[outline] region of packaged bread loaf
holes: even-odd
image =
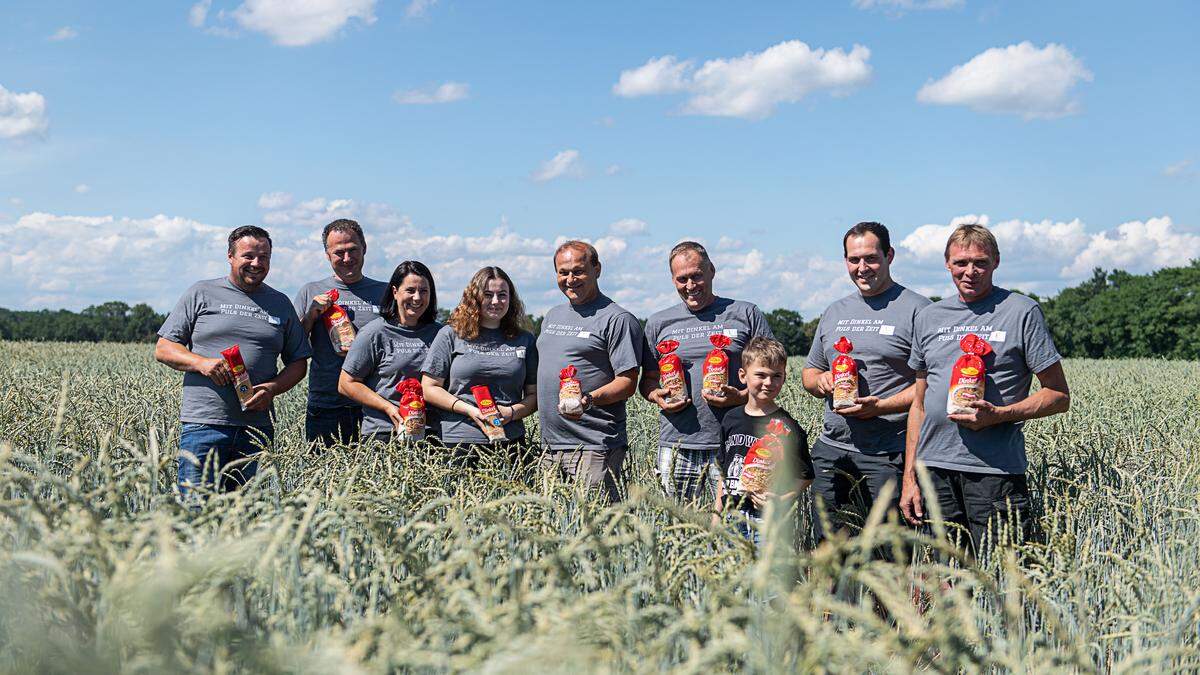
[[[858,396],[859,384],[859,376],[856,362],[849,354],[853,349],[853,345],[844,335],[835,343],[834,348],[840,353],[833,361],[831,371],[833,385],[832,400],[832,408],[837,409],[851,407],[856,405],[855,401]]]
[[[503,428],[504,421],[498,410],[489,388],[485,385],[475,385],[471,390],[478,408],[490,423],[483,428],[485,434],[492,443],[503,442],[506,438],[506,434]]]
[[[678,403],[687,399],[687,388],[681,359],[675,352],[679,346],[679,342],[674,340],[663,340],[656,345],[656,350],[662,355],[658,362],[660,377],[660,388],[666,389],[670,392],[664,400],[668,405]]]
[[[947,402],[947,414],[971,414],[973,410],[971,403],[984,399],[986,380],[983,357],[991,353],[992,349],[987,341],[975,334],[967,334],[960,341],[960,348],[964,352],[956,361],[950,375],[950,383]]]
[[[398,432],[401,438],[411,440],[420,440],[425,437],[426,421],[426,406],[420,381],[414,378],[407,378],[398,383],[395,389],[400,396],[398,409],[403,422]]]
[[[774,471],[784,452],[784,440],[791,432],[781,420],[773,419],[768,422],[767,433],[752,444],[744,459],[740,482],[742,490],[748,493],[761,493],[769,491],[774,475]]]
[[[327,331],[334,350],[339,355],[347,354],[356,335],[356,330],[345,309],[336,303],[340,295],[338,289],[331,289],[326,293],[332,304],[322,315],[322,319]]]
[[[714,347],[708,354],[703,365],[703,382],[702,387],[703,393],[712,396],[724,396],[724,389],[729,383],[729,356],[725,350],[731,343],[731,338],[723,334],[718,333],[710,336],[709,340]]]
[[[560,381],[558,410],[560,414],[576,415],[583,413],[581,382],[576,378],[577,370],[572,364],[560,370]]]
[[[247,401],[253,396],[253,386],[240,351],[239,345],[235,345],[221,352],[233,376],[233,384],[243,410],[245,410]]]

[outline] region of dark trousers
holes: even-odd
[[[956,526],[959,533],[966,535],[967,541],[962,544],[977,555],[1001,542],[1016,543],[1025,541],[1029,532],[1031,502],[1026,476],[1022,474],[981,474],[933,467],[929,467],[929,476],[936,494],[925,498],[927,504],[931,497],[936,498],[944,523]],[[926,504],[925,513],[930,514],[930,508]]]
[[[319,442],[322,446],[329,446],[339,443],[348,444],[356,442],[360,439],[360,430],[363,414],[361,407],[353,406],[334,408],[319,408],[311,406],[307,408],[305,420],[305,436],[309,443]]]
[[[813,485],[814,503],[813,521],[816,539],[819,543],[827,534],[824,529],[826,521],[832,532],[847,530],[857,533],[863,527],[867,516],[889,481],[894,484],[888,508],[898,513],[899,494],[904,461],[903,452],[881,455],[873,455],[841,449],[818,440],[813,445],[811,452],[815,473]]]
[[[194,488],[200,487],[213,488],[220,492],[235,490],[250,480],[257,473],[257,460],[252,458],[264,448],[272,444],[274,433],[273,427],[265,426],[260,428],[228,425],[218,425],[195,423],[183,423],[180,439],[180,455],[178,460],[177,477],[181,493],[186,501]]]

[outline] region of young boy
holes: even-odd
[[[746,405],[729,411],[722,420],[722,447],[717,455],[724,478],[718,485],[714,519],[718,521],[722,513],[734,513],[739,531],[757,545],[761,542],[759,531],[762,521],[762,510],[770,499],[774,498],[775,474],[786,467],[793,486],[780,496],[784,500],[794,500],[798,493],[810,485],[815,475],[805,432],[795,420],[774,402],[786,381],[787,354],[783,346],[778,340],[755,336],[743,350],[739,378],[746,384],[748,397]]]

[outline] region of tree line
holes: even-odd
[[[1160,357],[1175,359],[1200,359],[1200,341],[1193,336],[1200,327],[1200,259],[1185,267],[1165,268],[1143,276],[1097,268],[1090,279],[1046,299],[1027,293],[1041,303],[1056,344],[1063,356],[1102,358]],[[65,310],[16,311],[0,308],[0,340],[15,340],[85,342],[152,342],[166,317],[145,304],[130,305],[119,301],[111,301],[76,312]],[[819,316],[806,320],[796,311],[779,308],[765,314],[772,330],[791,355],[806,355],[814,337]],[[541,317],[529,316],[534,333],[540,332]],[[443,321],[449,313],[443,310]]]

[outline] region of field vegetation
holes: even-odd
[[[633,405],[629,500],[610,508],[550,476],[518,474],[499,461],[469,473],[449,469],[437,450],[345,447],[315,453],[302,443],[303,390],[279,399],[277,440],[254,483],[240,494],[215,496],[194,516],[177,505],[174,488],[180,376],[153,363],[146,345],[0,342],[0,672],[483,672],[936,671],[1155,671],[1200,669],[1200,367],[1195,362],[1069,360],[1072,412],[1027,425],[1039,533],[1035,541],[973,563],[930,538],[875,517],[859,540],[838,539],[811,551],[810,522],[803,515],[798,553],[787,536],[771,536],[759,557],[727,527],[712,527],[708,514],[664,502],[651,474],[656,418],[643,401]],[[799,389],[798,359],[782,403],[814,434],[818,427],[819,405]],[[898,563],[875,559],[870,551],[881,544],[900,554]],[[922,612],[911,604],[914,588],[926,595]],[[902,553],[915,542],[919,554],[910,563]]]

